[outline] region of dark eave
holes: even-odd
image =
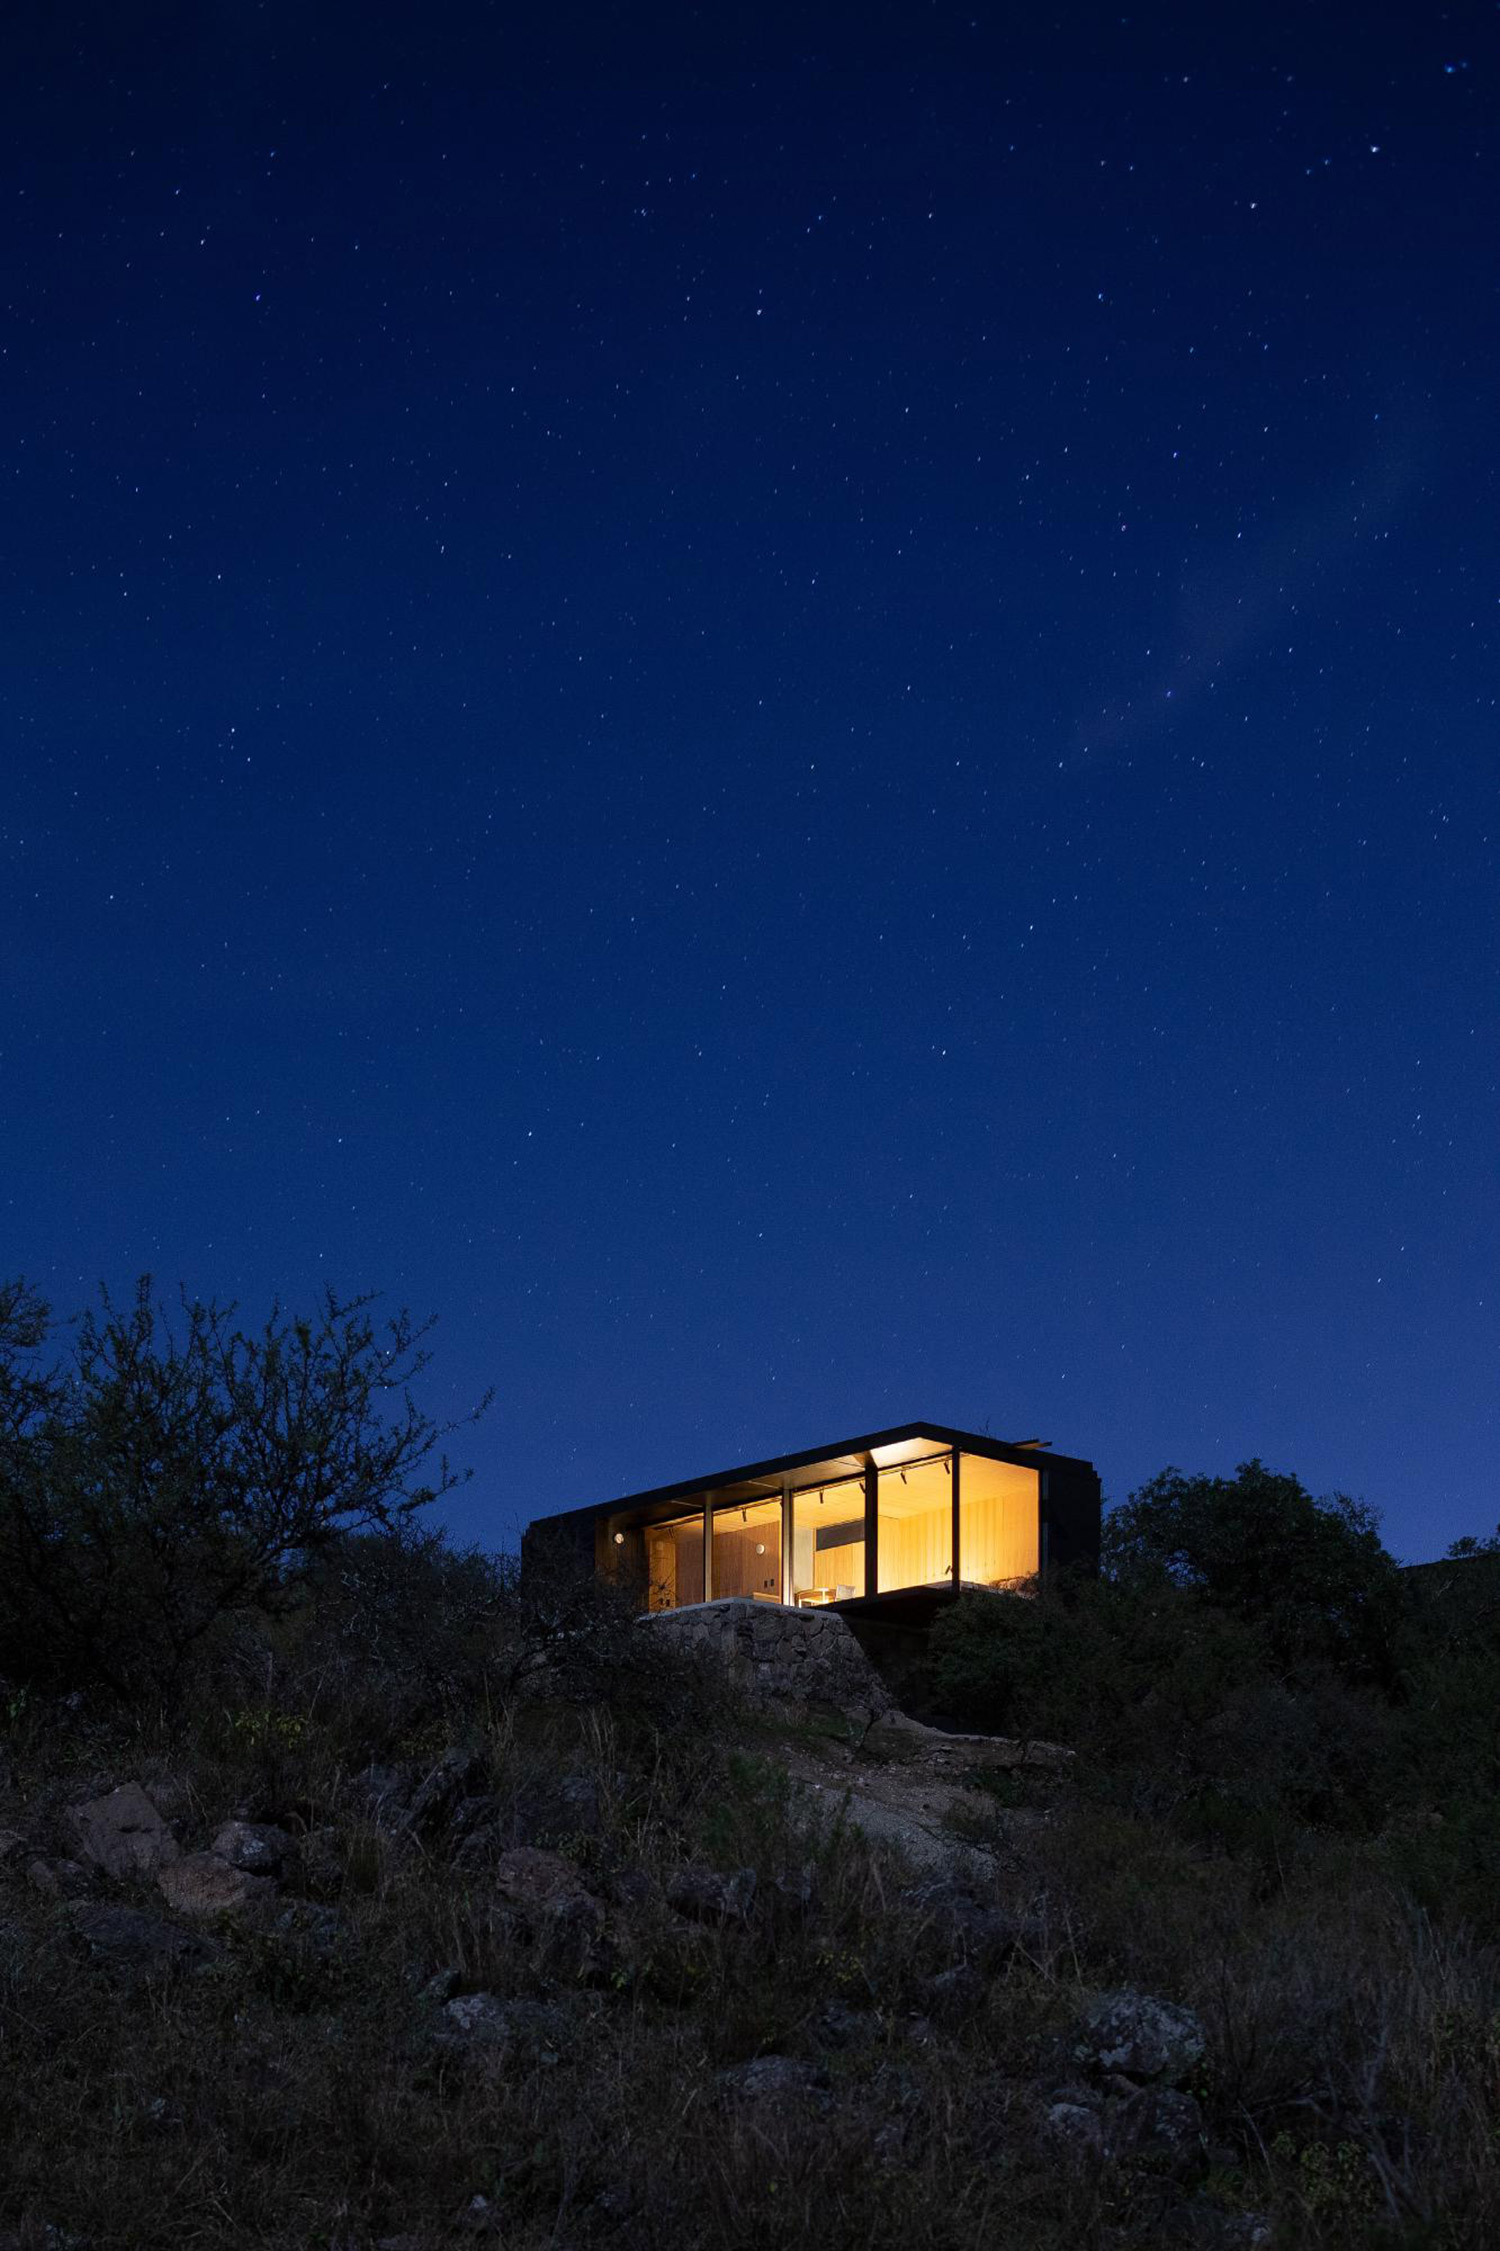
[[[783,1478],[792,1475],[798,1488],[860,1475],[877,1453],[914,1444],[959,1450],[1025,1466],[1045,1466],[1052,1462],[1088,1469],[1080,1459],[1046,1452],[1033,1445],[1009,1444],[985,1435],[919,1421],[746,1465],[740,1465],[597,1503],[598,1514],[632,1513],[644,1516],[660,1513],[673,1504],[711,1491],[716,1500],[730,1503],[779,1494]]]

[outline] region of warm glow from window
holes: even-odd
[[[712,1592],[714,1599],[735,1596],[774,1601],[781,1599],[781,1502],[777,1499],[715,1509],[712,1562]]]
[[[807,1487],[793,1495],[793,1600],[804,1606],[849,1599],[865,1594],[864,1491],[862,1478],[842,1479],[825,1487]]]
[[[881,1471],[878,1481],[878,1576],[880,1593],[950,1581],[952,1570],[952,1501],[951,1456],[944,1455]]]
[[[701,1507],[685,1517],[646,1527],[647,1608],[653,1612],[703,1601],[703,1516]]]
[[[960,1571],[965,1583],[997,1585],[1033,1576],[1039,1568],[1039,1474],[1036,1470],[965,1453],[960,1464]]]
[[[789,1543],[790,1585],[783,1580],[783,1504],[778,1496],[714,1506],[709,1598],[743,1598],[818,1607],[867,1595],[949,1584],[953,1575],[953,1457],[946,1452],[913,1457],[905,1440],[888,1450],[898,1458],[877,1468],[878,1588],[868,1583],[864,1476],[843,1474],[793,1491]],[[960,1578],[968,1584],[1005,1585],[1033,1577],[1039,1568],[1039,1472],[1035,1469],[965,1453],[960,1461]],[[643,1528],[648,1610],[659,1611],[705,1601],[702,1501],[669,1520]]]

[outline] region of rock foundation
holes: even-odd
[[[721,1663],[737,1686],[764,1703],[791,1713],[830,1712],[870,1724],[894,1711],[893,1699],[841,1616],[828,1609],[804,1609],[741,1598],[728,1598],[651,1615],[641,1624]]]

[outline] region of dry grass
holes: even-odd
[[[595,1785],[598,1824],[551,1836],[604,1898],[642,1895],[616,1911],[617,1935],[585,1965],[517,1927],[484,1877],[439,1846],[395,1839],[372,1819],[355,1777],[366,1743],[335,1714],[248,1706],[233,1719],[124,1735],[49,1716],[11,1732],[16,1785],[0,1818],[42,1837],[56,1805],[131,1773],[170,1781],[191,1844],[240,1804],[321,1838],[311,1898],[291,1927],[230,1926],[211,1969],[160,1983],[119,1984],[83,1957],[66,1909],[7,1878],[0,1994],[0,2220],[24,2245],[208,2251],[255,2245],[499,2244],[721,2251],[804,2244],[912,2251],[991,2244],[1152,2251],[1187,2226],[1191,2200],[1273,2213],[1282,2245],[1480,2248],[1500,2211],[1500,1998],[1494,1962],[1460,1933],[1434,1931],[1368,1850],[1313,1844],[1283,1872],[1194,1849],[1160,1826],[1074,1800],[1032,1836],[1030,1885],[1045,1914],[1043,1939],[986,1978],[973,2015],[933,2025],[929,1980],[951,1957],[943,1931],[902,1903],[911,1873],[828,1816],[811,1820],[786,1787],[770,1742],[735,1750],[719,1713],[668,1731],[600,1706],[508,1702],[463,1715],[502,1807],[525,1808],[565,1769]],[[1185,2187],[1148,2162],[1095,2170],[1061,2164],[1041,2132],[1047,2090],[1066,2074],[1067,2033],[1085,1989],[1131,1983],[1196,2006],[1208,2026],[1206,2179]],[[442,1971],[452,1987],[541,2004],[547,2035],[519,2058],[444,2047],[426,1983]],[[693,1925],[668,1909],[650,1884],[689,1856],[758,1872],[756,1907],[747,1928]],[[719,2072],[762,2053],[807,2058],[826,2070],[827,2088],[752,2109],[727,2104]],[[434,1752],[453,1721],[386,1747],[407,1759]],[[865,2038],[833,2045],[824,2012],[858,2011]]]

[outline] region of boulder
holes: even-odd
[[[660,1634],[721,1666],[734,1686],[757,1701],[783,1713],[831,1712],[867,1727],[894,1709],[893,1699],[842,1617],[830,1609],[800,1608],[736,1597],[650,1614],[640,1621],[640,1629]]]
[[[609,1950],[605,1942],[603,1906],[583,1881],[573,1864],[559,1855],[535,1847],[514,1847],[496,1857],[492,1876],[499,1898],[540,1946],[544,1964],[554,1974],[576,1976],[593,1975],[605,1967]]]
[[[286,1831],[276,1826],[235,1819],[223,1825],[216,1834],[210,1849],[215,1856],[247,1874],[262,1876],[278,1876],[295,1852],[294,1840]]]
[[[678,1869],[667,1881],[666,1897],[670,1906],[694,1920],[712,1924],[747,1923],[753,1908],[757,1881],[754,1869],[746,1867],[725,1875],[694,1863]]]
[[[68,1808],[63,1820],[82,1858],[114,1880],[149,1879],[178,1858],[180,1849],[154,1803],[136,1782],[128,1782],[104,1796]]]
[[[4,1866],[7,1861],[16,1858],[22,1851],[26,1843],[24,1835],[20,1832],[0,1827],[0,1866]]]
[[[141,1976],[197,1967],[211,1959],[219,1950],[212,1941],[154,1915],[121,1905],[90,1903],[74,1908],[72,1924],[98,1964],[112,1970]]]
[[[1065,2099],[1052,2103],[1047,2109],[1044,2122],[1045,2138],[1059,2154],[1074,2163],[1092,2164],[1101,2161],[1105,2154],[1106,2142],[1102,2107],[1083,2101]]]
[[[169,1864],[160,1871],[156,1882],[169,1904],[179,1912],[198,1918],[238,1912],[275,1890],[270,1880],[250,1873],[211,1852],[188,1855]]]
[[[1101,2161],[1144,2160],[1155,2170],[1180,2177],[1202,2170],[1205,2153],[1203,2114],[1193,2096],[1167,2086],[1142,2086],[1119,2075],[1111,2075],[1103,2090],[1086,2084],[1062,2084],[1052,2090],[1044,2122],[1045,2137],[1074,2158]]]
[[[493,1882],[502,1899],[530,1916],[602,1919],[602,1907],[587,1887],[575,1864],[555,1852],[536,1847],[518,1846],[499,1854],[493,1869]]]
[[[429,1835],[446,1825],[461,1802],[473,1796],[484,1775],[484,1761],[476,1750],[455,1746],[444,1752],[419,1782],[406,1803],[403,1825],[415,1835]]]
[[[1035,1778],[1066,1773],[1076,1759],[1072,1749],[1042,1740],[1000,1737],[938,1729],[893,1708],[873,1724],[866,1739],[866,1749],[899,1758],[918,1754],[930,1773],[960,1775],[975,1768],[1003,1773],[1025,1772]]]
[[[280,1906],[271,1919],[270,1928],[275,1937],[292,1945],[309,1961],[325,1965],[337,1955],[345,1934],[345,1920],[335,1906],[296,1899]]]
[[[1142,2157],[1177,2175],[1201,2166],[1204,2148],[1204,2123],[1200,2106],[1191,2095],[1170,2087],[1131,2088],[1108,2107],[1111,2154]]]
[[[1131,2081],[1173,2084],[1188,2076],[1206,2052],[1206,2037],[1201,2021],[1186,2007],[1129,1989],[1099,1994],[1085,2010],[1073,2052],[1076,2060],[1096,2075],[1121,2074]]]
[[[551,1846],[570,1836],[598,1835],[602,1821],[600,1790],[595,1778],[582,1772],[528,1779],[517,1789],[502,1810],[498,1824],[502,1844]]]

